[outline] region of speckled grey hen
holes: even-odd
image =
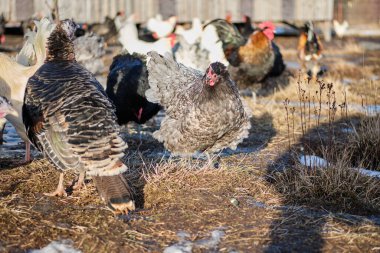
[[[191,154],[197,151],[209,153],[215,152],[228,147],[235,150],[237,146],[247,135],[250,128],[250,114],[240,98],[236,85],[231,79],[225,66],[219,62],[213,63],[207,68],[205,75],[201,72],[177,63],[169,56],[161,56],[155,52],[147,53],[150,58],[147,65],[149,74],[148,78],[150,87],[146,94],[148,100],[155,103],[159,103],[166,109],[166,116],[162,121],[160,129],[152,134],[155,138],[164,143],[165,147],[173,153],[182,155]]]
[[[116,122],[116,118],[113,106],[99,83],[91,73],[76,62],[74,52],[74,46],[72,42],[76,26],[72,20],[64,20],[59,23],[48,39],[48,53],[45,64],[29,79],[26,89],[23,110],[23,119],[29,139],[60,171],[74,170],[79,173],[85,172],[92,177],[101,196],[115,212],[126,212],[134,209],[134,206],[128,184],[121,174],[128,169],[120,160],[127,145],[119,136],[120,128]],[[63,174],[61,174],[58,188],[54,195],[65,195],[63,187]]]

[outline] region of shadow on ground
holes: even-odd
[[[269,253],[282,252],[335,252],[343,249],[347,250],[348,244],[358,243],[349,251],[353,252],[360,251],[368,252],[377,249],[373,241],[360,240],[360,228],[366,226],[378,231],[380,227],[380,209],[367,209],[368,203],[361,199],[356,199],[356,195],[346,196],[344,192],[339,196],[331,196],[335,201],[321,199],[318,195],[323,193],[315,192],[315,196],[311,195],[292,194],[295,187],[300,182],[296,182],[296,178],[289,177],[289,181],[276,180],[281,173],[286,173],[286,170],[298,170],[295,160],[302,154],[316,155],[321,157],[326,147],[334,146],[335,151],[342,152],[347,142],[347,132],[352,132],[352,126],[358,126],[361,117],[351,117],[334,122],[330,125],[326,124],[311,129],[301,138],[299,143],[294,144],[267,168],[268,180],[282,196],[282,206],[278,208],[281,212],[280,216],[273,220],[270,229],[270,243],[264,251]],[[362,185],[351,185],[352,188],[362,189]],[[341,235],[345,230],[352,234]],[[309,176],[318,176],[317,172]],[[334,144],[329,143],[332,137]],[[352,205],[346,205],[351,201]],[[334,201],[337,205],[331,205]],[[329,136],[332,132],[334,137]],[[339,231],[343,226],[344,230]],[[306,185],[303,187],[313,187]],[[336,223],[340,226],[335,227]],[[337,240],[333,237],[342,239]],[[331,234],[335,235],[330,238]]]

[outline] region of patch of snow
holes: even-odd
[[[193,248],[200,248],[205,249],[209,251],[215,251],[222,238],[225,234],[224,231],[219,230],[215,230],[211,232],[211,236],[210,238],[200,239],[193,242],[189,240],[186,239],[190,237],[190,235],[186,232],[182,231],[177,233],[177,235],[179,238],[179,242],[172,245],[166,248],[163,252],[166,253],[191,253]]]
[[[261,208],[265,208],[267,207],[265,203],[258,201],[252,198],[251,198],[247,200],[247,203],[249,206]]]
[[[320,157],[312,155],[301,155],[299,159],[299,162],[303,165],[309,167],[326,168],[328,164],[327,160],[324,159]],[[367,176],[371,177],[380,178],[380,171],[375,171],[362,168],[350,168],[353,169],[359,170],[360,173]]]
[[[340,130],[344,133],[349,133],[347,134],[354,133],[354,130],[351,128],[343,128]]]
[[[192,243],[189,241],[183,241],[185,242],[180,242],[174,245],[168,247],[162,252],[167,253],[191,253],[192,251]]]
[[[301,155],[299,159],[299,162],[303,165],[309,167],[316,167],[323,168],[327,167],[328,163],[326,160],[320,157],[312,155]]]
[[[207,239],[201,239],[194,242],[194,245],[199,246],[205,248],[216,248],[220,242],[222,237],[225,235],[224,231],[217,230],[213,230],[211,234],[211,238]]]
[[[61,241],[54,241],[49,244],[48,245],[41,249],[37,249],[28,251],[28,252],[33,253],[81,253],[81,251],[76,249],[71,245],[74,243],[70,240],[63,240]]]
[[[190,237],[190,234],[184,231],[181,231],[177,232],[177,237],[179,238],[179,242],[166,248],[163,252],[166,253],[191,253],[192,251],[193,243],[190,241],[186,239]]]
[[[380,178],[380,171],[376,171],[360,168],[358,169],[361,174],[366,175],[372,177]]]
[[[354,81],[352,79],[348,78],[344,78],[343,77],[342,82],[344,85],[349,85],[353,83]]]
[[[367,50],[373,50],[371,51],[380,50],[380,46],[379,43],[370,41],[361,41],[363,42],[359,42],[359,45],[363,48]]]

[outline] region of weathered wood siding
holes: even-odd
[[[107,15],[113,17],[120,10],[125,10],[126,14],[136,13],[138,22],[143,22],[160,12],[165,17],[172,15],[177,15],[180,22],[191,21],[193,17],[198,17],[204,20],[210,20],[216,18],[224,18],[228,12],[231,15],[234,22],[240,22],[244,14],[251,16],[254,21],[261,21],[266,20],[279,21],[283,20],[292,21],[299,21],[312,20],[316,21],[331,20],[333,16],[333,4],[334,0],[59,0],[60,18],[73,18],[79,22],[90,22],[88,23],[102,22]],[[46,0],[0,0],[0,12],[5,13],[6,17],[14,21],[19,21],[31,16],[34,13],[40,12],[43,15],[49,15],[49,9],[46,4]]]
[[[376,25],[380,25],[380,0],[353,0],[349,1],[335,0],[334,8],[335,8],[334,18],[341,22],[346,19],[350,25],[362,25],[367,24]]]

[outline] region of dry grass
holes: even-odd
[[[147,208],[155,207],[169,203],[172,198],[177,199],[179,194],[181,195],[185,192],[194,191],[201,188],[209,194],[217,193],[228,202],[229,198],[236,197],[249,196],[261,201],[266,202],[269,198],[271,203],[279,202],[275,195],[275,191],[271,190],[264,178],[260,173],[251,169],[246,169],[238,164],[225,163],[222,161],[219,169],[215,169],[206,162],[201,161],[189,163],[189,161],[183,160],[178,161],[170,160],[155,165],[151,167],[151,173],[145,172],[147,184],[144,190],[145,200],[145,204]],[[192,202],[187,198],[185,205]]]
[[[306,74],[300,72],[297,76],[289,78],[289,85],[282,88],[280,87],[277,92],[273,94],[272,98],[278,102],[282,102],[287,98],[293,102],[299,102],[299,83],[301,83],[301,87],[305,92],[305,96],[307,96],[311,103],[319,103],[319,99],[321,82],[326,84],[331,83],[333,84],[335,94],[334,94],[337,104],[343,103],[346,99],[348,103],[360,104],[363,100],[361,96],[356,93],[351,92],[351,89],[342,83],[341,79],[330,75],[320,80],[309,80]],[[326,99],[327,93],[322,94],[322,99]]]
[[[299,204],[325,208],[336,211],[363,213],[380,213],[380,189],[379,180],[375,178],[370,178],[359,173],[353,167],[359,165],[369,168],[378,168],[379,164],[380,128],[379,114],[375,117],[364,117],[358,127],[358,117],[349,117],[348,112],[349,103],[348,98],[352,98],[352,94],[341,91],[342,85],[333,83],[327,83],[323,81],[310,82],[299,77],[294,93],[289,94],[289,90],[285,94],[298,98],[298,105],[286,98],[284,103],[289,143],[288,153],[295,154],[282,172],[275,172],[272,178],[277,189],[285,198],[289,204]],[[329,162],[327,168],[310,168],[299,165],[298,158],[304,154],[321,156]],[[348,130],[357,128],[350,136],[350,141],[346,141],[350,134],[341,131],[343,127]]]
[[[350,135],[348,149],[352,155],[351,160],[355,166],[362,167],[374,170],[380,171],[380,113],[375,116],[371,117],[365,117],[357,128],[354,128],[354,133]]]
[[[336,162],[330,164],[325,168],[311,168],[302,166],[297,164],[281,173],[275,173],[273,177],[278,190],[287,200],[290,204],[307,205],[324,208],[333,211],[366,214],[370,213],[375,214],[380,214],[380,188],[378,179],[364,176],[357,170],[351,168],[349,153],[344,153],[335,158]],[[331,156],[331,154],[326,154],[326,156]]]

